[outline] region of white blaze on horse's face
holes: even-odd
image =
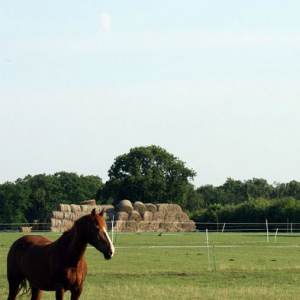
[[[110,258],[113,258],[115,251],[114,245],[113,244],[106,229],[104,227],[103,230],[104,234],[109,242],[110,246],[111,251],[110,249],[111,254]]]

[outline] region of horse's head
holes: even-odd
[[[105,259],[110,259],[114,256],[115,250],[115,249],[107,231],[107,226],[105,221],[103,217],[105,210],[102,210],[99,215],[96,212],[94,208],[89,216],[89,220],[88,221],[90,226],[88,226],[89,230],[88,235],[88,242],[98,250],[103,253]]]

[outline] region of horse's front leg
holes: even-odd
[[[82,283],[79,287],[73,290],[71,290],[71,300],[78,300],[82,292],[83,288],[83,284]]]
[[[64,295],[65,291],[63,288],[59,288],[61,289],[56,290],[56,300],[63,300]]]

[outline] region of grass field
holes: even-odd
[[[90,247],[86,250],[86,257],[88,265],[88,275],[85,282],[83,294],[80,299],[84,300],[97,299],[137,299],[150,300],[169,299],[180,300],[189,299],[224,300],[243,299],[247,300],[254,299],[276,300],[289,299],[300,299],[300,234],[279,234],[276,244],[271,234],[268,244],[265,234],[256,233],[209,233],[209,261],[205,233],[185,233],[171,234],[163,233],[160,237],[158,233],[126,234],[117,234],[115,245],[116,249],[116,255],[111,261],[105,261],[101,253]],[[0,233],[0,299],[7,299],[8,285],[6,279],[6,258],[9,247],[23,233]],[[44,292],[42,299],[55,299],[54,292]],[[58,238],[59,234],[48,233],[44,234],[53,240]],[[68,291],[64,298],[69,300],[70,296]],[[215,260],[213,253],[213,244],[215,251]],[[28,299],[24,295],[22,299]]]

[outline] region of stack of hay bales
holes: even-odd
[[[39,230],[57,232],[64,232],[74,224],[72,223],[81,217],[91,213],[91,212],[95,207],[97,214],[105,208],[105,212],[104,216],[108,226],[108,229],[111,229],[112,222],[110,221],[114,220],[114,231],[135,232],[185,232],[194,231],[196,227],[194,222],[188,218],[187,214],[183,212],[180,206],[175,204],[159,204],[155,205],[150,203],[145,204],[139,201],[133,203],[129,200],[123,200],[116,205],[116,209],[111,205],[96,205],[96,200],[87,200],[78,204],[59,204],[56,211],[53,211],[47,214],[47,219],[41,222],[46,224],[38,227],[38,224],[34,225],[33,230]]]
[[[59,204],[56,211],[53,211],[47,214],[46,222],[45,226],[43,230],[54,232],[64,232],[73,225],[73,222],[82,217],[91,213],[91,211],[95,208],[97,213],[100,213],[105,208],[105,212],[104,217],[108,225],[112,222],[107,222],[113,219],[115,212],[115,208],[111,205],[96,205],[96,200],[89,200],[82,202],[78,205],[74,204]]]
[[[150,232],[188,232],[196,229],[195,223],[188,218],[187,214],[183,212],[180,206],[176,204],[160,204],[156,205],[149,203],[144,204],[144,203],[138,201],[132,204],[129,200],[123,200],[117,205],[116,209],[114,229],[115,231],[136,232],[141,232],[145,231]]]

